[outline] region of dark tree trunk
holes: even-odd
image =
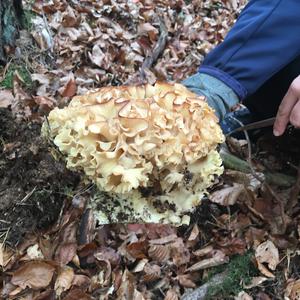
[[[19,31],[22,25],[23,10],[22,7],[22,0],[0,0],[0,63],[6,63],[6,54],[15,46],[15,42],[18,36]]]

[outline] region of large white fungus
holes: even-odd
[[[224,138],[213,110],[206,103],[204,97],[199,97],[180,84],[157,83],[137,86],[105,87],[73,98],[67,107],[62,109],[56,108],[49,113],[48,120],[43,125],[42,131],[44,135],[50,136],[54,143],[66,157],[66,162],[69,169],[83,171],[87,177],[97,185],[99,191],[91,201],[91,206],[99,223],[120,223],[135,222],[180,224],[190,222],[187,213],[193,211],[201,201],[207,189],[223,171],[221,159],[217,150],[218,144],[223,142]]]

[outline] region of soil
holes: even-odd
[[[49,149],[49,145],[40,137],[40,124],[18,121],[14,119],[10,110],[1,108],[0,111],[0,215],[0,229],[1,239],[5,238],[7,243],[15,246],[20,243],[26,232],[32,232],[38,229],[43,229],[47,228],[57,220],[67,195],[68,190],[73,189],[78,183],[79,179],[77,175],[67,170],[62,162],[55,160]]]

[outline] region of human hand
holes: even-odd
[[[277,113],[276,118],[273,129],[273,133],[275,136],[279,136],[283,134],[285,130],[288,123],[291,123],[295,127],[300,128],[300,76],[298,76],[292,83],[289,88],[280,105]]]

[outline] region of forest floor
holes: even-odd
[[[51,1],[30,0],[24,2],[26,27],[20,33],[16,48],[11,53],[7,64],[0,71],[0,269],[0,298],[5,299],[43,300],[62,299],[163,299],[167,300],[186,299],[300,299],[299,243],[300,227],[299,205],[300,175],[299,167],[300,131],[289,129],[282,138],[274,138],[270,129],[256,131],[250,135],[252,154],[250,158],[246,140],[226,139],[231,153],[254,168],[239,169],[240,164],[228,166],[209,196],[192,215],[190,226],[122,224],[94,226],[93,213],[86,207],[92,187],[85,184],[79,174],[67,170],[56,149],[40,137],[40,128],[45,116],[55,107],[64,107],[75,94],[82,94],[95,87],[139,82],[142,65],[147,57],[151,57],[164,27],[167,33],[167,39],[153,65],[143,70],[147,81],[152,82],[156,80],[178,82],[195,73],[208,51],[220,42],[234,23],[245,2],[236,0],[155,0]]]

